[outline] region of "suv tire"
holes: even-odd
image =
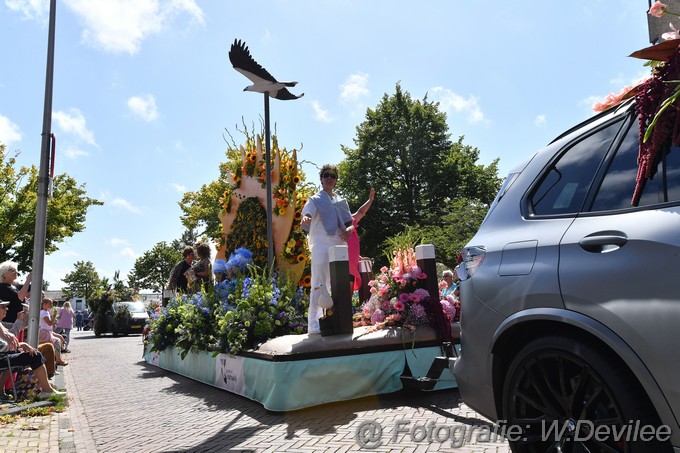
[[[639,420],[639,427],[647,425],[659,426],[658,417],[641,386],[621,361],[609,354],[602,348],[577,339],[564,336],[551,336],[536,339],[524,346],[514,358],[508,369],[502,394],[503,414],[509,426],[520,426],[523,430],[521,439],[511,439],[512,452],[533,453],[550,451],[573,452],[598,452],[657,453],[672,451],[669,441],[661,442],[656,440],[644,442],[635,435],[635,424]],[[605,424],[618,431],[629,429],[631,433],[627,441],[625,436],[617,441],[611,435],[603,442],[590,428]]]

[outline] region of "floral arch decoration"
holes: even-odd
[[[267,264],[266,209],[267,199],[266,180],[266,165],[261,136],[247,137],[246,144],[240,146],[237,153],[231,153],[234,157],[227,164],[227,178],[230,185],[219,200],[222,209],[219,218],[222,224],[223,233],[217,252],[216,260],[224,260],[235,250],[241,247],[247,248],[253,252],[253,261],[257,264]],[[275,251],[276,269],[304,287],[309,285],[309,251],[305,234],[300,228],[301,211],[308,198],[314,191],[304,183],[304,176],[297,159],[297,150],[288,151],[279,147],[277,137],[273,134],[271,147],[272,221],[273,239]]]

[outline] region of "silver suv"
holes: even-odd
[[[647,181],[637,208],[630,204],[636,184],[639,128],[633,100],[607,111],[567,131],[508,175],[480,228],[464,250],[459,270],[462,313],[461,355],[453,368],[464,402],[490,419],[506,424],[514,452],[680,452],[680,193],[680,147],[672,146],[659,163],[653,179]]]

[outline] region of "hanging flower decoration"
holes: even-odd
[[[652,72],[651,77],[642,83],[637,90],[636,99],[636,112],[639,116],[639,136],[638,171],[635,188],[632,199],[632,205],[637,207],[647,180],[654,176],[655,170],[661,157],[669,150],[670,146],[680,144],[680,117],[676,103],[680,95],[680,53],[678,49],[679,39],[673,39],[634,53],[631,56],[657,61]],[[650,7],[649,14],[656,17],[661,17],[666,14],[677,16],[679,15],[669,11],[666,5],[658,1]],[[676,30],[672,26],[673,32],[662,35],[668,38],[676,38]]]
[[[671,22],[671,31],[662,34],[663,42],[632,53],[632,57],[650,60],[649,65],[653,67],[651,75],[634,86],[622,88],[621,92],[609,94],[604,100],[593,105],[593,110],[599,112],[616,106],[633,96],[636,100],[635,107],[639,120],[639,135],[638,172],[631,202],[632,206],[637,206],[645,186],[647,180],[653,177],[660,158],[669,150],[670,146],[680,144],[680,117],[676,103],[680,95],[680,33]],[[667,5],[657,0],[648,11],[649,15],[659,18],[665,15],[680,16],[680,14],[669,11]]]

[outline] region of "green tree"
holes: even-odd
[[[476,163],[479,157],[479,150],[463,144],[461,136],[456,143],[451,141],[445,114],[439,110],[439,103],[414,99],[397,84],[394,95],[385,94],[376,108],[367,110],[365,120],[356,128],[355,149],[342,146],[346,158],[339,165],[338,190],[346,196],[351,207],[359,207],[367,197],[370,187],[376,188],[376,196],[372,208],[362,221],[360,231],[362,255],[381,259],[385,240],[400,233],[409,225],[427,231],[434,237],[435,229],[440,228],[447,217],[465,214],[456,210],[459,206],[454,200],[466,200],[479,206],[488,206],[498,189],[501,180],[497,177],[497,160],[485,167]]]
[[[116,270],[114,274],[112,288],[114,295],[115,301],[125,301],[132,300],[137,293],[135,289],[128,287],[125,283],[120,277],[120,271]]]
[[[181,239],[176,239],[172,241],[172,247],[181,252],[185,246],[192,246],[198,242],[199,238],[194,229],[186,229],[182,234]]]
[[[453,200],[449,205],[452,212],[443,215],[440,223],[436,225],[429,225],[421,228],[421,242],[435,245],[436,261],[445,264],[450,270],[456,266],[458,255],[467,242],[473,237],[484,218],[488,209],[488,205],[465,199]]]
[[[16,154],[12,157],[7,156],[5,144],[0,144],[0,223],[3,227],[0,233],[0,261],[11,260],[16,261],[21,269],[27,271],[31,270],[33,258],[33,241],[36,215],[38,170],[35,166],[17,168]],[[95,199],[87,197],[84,185],[78,185],[74,179],[66,174],[54,176],[52,197],[48,200],[45,253],[50,254],[58,249],[58,244],[77,233],[84,230],[87,210],[90,206],[103,205],[103,203]]]
[[[64,285],[62,292],[66,299],[71,299],[75,297],[84,297],[89,305],[90,301],[100,288],[100,278],[92,262],[79,261],[74,264],[75,270],[65,275],[63,279]]]
[[[133,270],[128,275],[128,283],[131,288],[140,289],[149,289],[155,292],[162,292],[169,278],[169,275],[174,265],[182,259],[181,251],[163,241],[156,244],[152,250],[146,252],[134,262]]]

